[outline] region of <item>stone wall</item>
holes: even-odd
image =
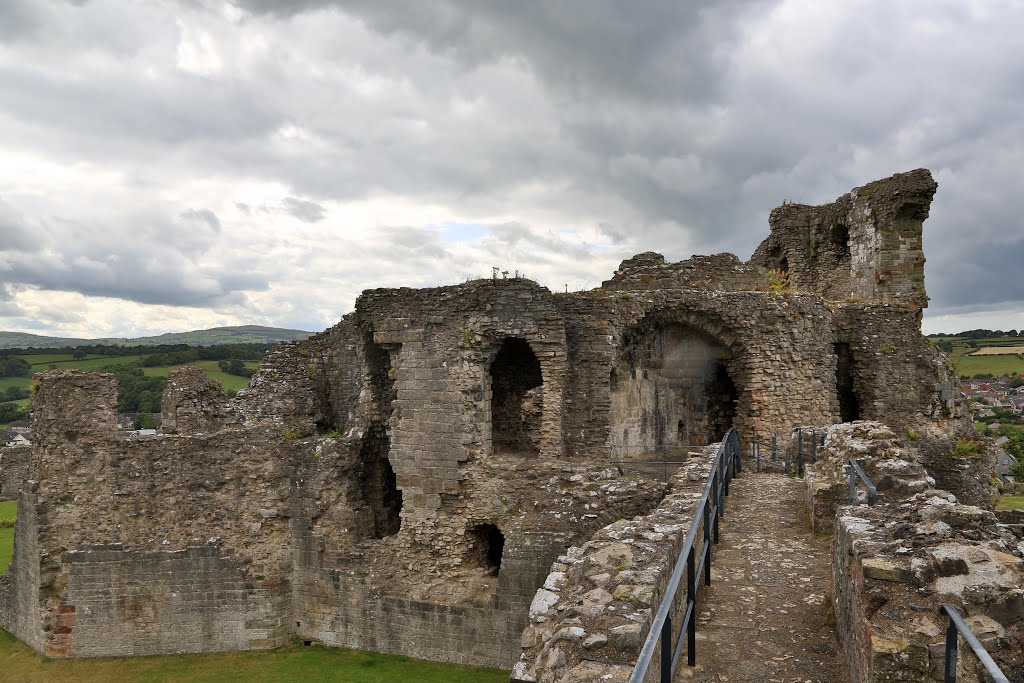
[[[904,303],[919,310],[927,305],[924,283],[924,264],[922,228],[937,186],[928,170],[920,169],[873,182],[853,190],[830,204],[816,206],[788,203],[773,210],[770,216],[771,235],[755,251],[750,263],[787,273],[789,281],[796,289],[818,293],[830,299],[840,301],[848,298],[867,301]]]
[[[618,521],[603,528],[583,545],[571,547],[554,562],[544,584],[534,597],[529,609],[530,625],[522,632],[522,653],[512,672],[513,683],[563,683],[595,680],[624,682],[629,678],[662,598],[693,519],[718,448],[717,443],[693,455],[690,463],[681,467],[673,478],[668,494],[657,508],[647,515]],[[649,678],[657,681],[657,654]],[[678,593],[679,602],[685,597],[685,588]],[[702,531],[695,542],[702,543]]]
[[[0,501],[17,500],[22,484],[27,479],[32,453],[31,447],[13,447],[0,449]]]
[[[551,564],[610,524],[608,534],[634,533],[613,523],[647,515],[661,503],[666,483],[635,475],[631,461],[685,453],[688,444],[719,439],[726,428],[784,434],[797,424],[829,425],[849,415],[887,420],[899,434],[919,434],[917,446],[906,446],[966,501],[985,497],[983,476],[949,464],[952,443],[968,425],[948,363],[918,332],[921,299],[916,248],[931,186],[927,173],[916,172],[861,188],[843,200],[850,253],[832,236],[832,212],[782,207],[769,238],[748,264],[724,253],[671,264],[653,252],[627,259],[605,286],[588,292],[554,293],[526,279],[489,279],[430,289],[369,289],[337,325],[309,339],[274,346],[247,387],[232,400],[194,369],[173,372],[164,398],[162,433],[128,441],[115,430],[116,387],[111,376],[57,371],[41,375],[33,406],[35,432],[26,474],[11,576],[0,583],[0,616],[25,642],[53,655],[123,654],[270,647],[290,637],[457,661],[512,666],[536,591],[548,580]],[[786,253],[794,287],[778,290],[768,272]],[[686,499],[686,482],[677,479],[676,493],[659,508],[669,514]],[[667,548],[648,538],[643,563]]]
[[[959,503],[953,494],[936,488],[912,451],[899,445],[894,432],[880,423],[865,422],[833,426],[829,431],[821,461],[808,469],[807,480],[815,522],[823,521],[830,511],[835,515],[834,598],[837,626],[855,683],[942,679],[946,618],[939,615],[939,605],[949,602],[959,609],[982,642],[1013,681],[1024,674],[1024,539],[997,521],[992,511]],[[852,507],[832,494],[847,487],[841,465],[850,456],[860,461],[883,495],[875,507],[862,504]],[[975,658],[962,649],[959,680],[979,681]]]

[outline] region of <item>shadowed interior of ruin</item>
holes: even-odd
[[[484,569],[492,575],[497,575],[501,567],[505,540],[504,536],[498,527],[492,524],[481,524],[472,528],[469,533],[472,545],[471,550],[471,562]]]
[[[539,439],[543,405],[542,390],[543,380],[539,361],[527,342],[520,338],[509,337],[505,339],[491,366],[490,372],[492,396],[491,403],[493,451],[497,453],[535,454],[539,452]]]
[[[729,351],[711,337],[691,327],[677,323],[644,326],[627,337],[617,366],[610,371],[611,411],[611,445],[623,456],[703,444],[715,441],[732,425],[736,414],[737,389],[728,371]]]
[[[363,538],[381,538],[398,533],[401,524],[402,492],[397,487],[396,476],[388,457],[390,443],[385,430],[378,425],[364,433],[361,446],[359,465],[354,473],[351,498],[357,525],[355,531]]]
[[[840,342],[833,344],[837,362],[836,371],[836,382],[841,422],[849,422],[860,419],[859,403],[854,388],[854,363],[853,356],[849,343]]]
[[[354,531],[363,538],[381,538],[398,533],[401,524],[402,492],[397,487],[396,476],[389,459],[390,444],[389,425],[397,392],[390,351],[372,340],[372,335],[366,335],[364,350],[371,390],[373,416],[361,440],[358,464],[355,470],[350,494],[356,519]]]

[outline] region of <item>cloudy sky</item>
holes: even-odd
[[[0,0],[0,329],[78,336],[130,336],[230,324],[266,324],[318,330],[334,323],[366,287],[443,285],[516,269],[556,290],[594,288],[631,254],[654,249],[677,261],[696,253],[735,252],[745,260],[768,231],[767,212],[784,200],[822,204],[864,182],[921,166],[931,168],[940,186],[925,232],[930,307],[924,331],[1024,327],[1024,227],[1019,206],[1024,187],[1024,0],[663,1],[507,0]]]

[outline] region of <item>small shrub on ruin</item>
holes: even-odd
[[[777,296],[781,292],[789,288],[788,272],[777,269],[768,269],[769,291],[773,296]]]
[[[954,445],[953,450],[953,455],[959,457],[967,457],[975,455],[981,452],[981,446],[980,442],[963,439],[958,439]]]

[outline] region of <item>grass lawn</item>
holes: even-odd
[[[1013,373],[1024,373],[1024,362],[1016,356],[957,356],[953,355],[952,361],[958,374],[962,376],[972,376],[987,373],[997,376],[1006,375]]]
[[[13,523],[16,517],[17,509],[17,501],[4,501],[0,503],[0,522],[12,525],[0,527],[0,575],[6,574],[12,557],[13,551],[14,532]]]
[[[996,509],[999,510],[1005,510],[1024,509],[1024,495],[1010,495],[1006,496],[1003,496],[997,504]]]
[[[0,379],[0,391],[5,390],[10,387],[21,387],[28,388],[31,380],[27,377],[4,377]]]
[[[225,373],[219,370],[218,361],[212,360],[199,360],[187,364],[201,368],[207,376],[222,383],[226,391],[238,391],[248,386],[249,378],[242,377]],[[143,368],[144,373],[148,376],[159,376],[166,377],[173,368],[178,366],[171,367],[157,367]],[[244,364],[248,368],[255,369],[259,364],[254,361],[249,361]]]
[[[191,683],[211,682],[266,683],[293,682],[384,683],[507,683],[509,675],[507,671],[416,660],[405,657],[316,646],[289,646],[272,650],[208,654],[126,658],[46,659],[0,628],[0,670],[4,680],[24,682],[77,683],[120,681],[144,683],[184,682]]]
[[[69,354],[47,354],[49,355],[29,356],[24,357],[33,361],[33,372],[47,371],[52,363],[59,369],[79,369],[99,372],[104,366],[134,364],[143,357],[139,355],[117,357],[91,356],[82,360],[73,360]],[[228,374],[221,371],[216,360],[200,360],[184,364],[200,367],[208,377],[221,381],[226,391],[239,391],[248,385],[248,378]],[[10,378],[0,378],[0,392],[10,386],[30,388],[30,377],[12,377]],[[167,376],[170,370],[181,365],[174,366],[141,368],[147,376]],[[245,367],[253,369],[258,368],[258,361],[245,361]]]
[[[5,528],[0,528],[0,576],[7,573],[13,554],[14,532],[14,527],[7,527]]]

